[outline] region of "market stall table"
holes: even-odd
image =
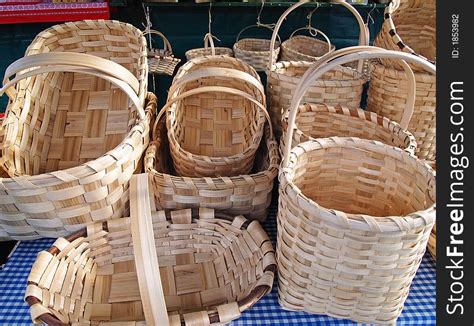
[[[50,239],[21,242],[16,250],[5,266],[0,272],[0,325],[32,325],[27,305],[23,299],[27,276],[38,252],[50,247],[54,240]],[[436,284],[435,263],[427,252],[416,275],[403,311],[396,325],[434,325],[436,321]],[[232,326],[251,325],[271,326],[278,325],[352,325],[355,324],[348,320],[341,320],[322,315],[317,315],[300,312],[292,312],[281,309],[277,299],[277,288],[275,284],[272,292],[263,298],[253,307],[245,312],[241,318],[231,323]],[[276,239],[276,224],[275,219],[276,209],[273,205],[264,227],[272,239]]]

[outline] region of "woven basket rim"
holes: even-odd
[[[261,298],[271,290],[272,286],[260,285],[252,290],[247,296],[237,302],[240,312],[242,312],[248,309],[258,302]],[[249,230],[252,224],[260,224],[257,220],[250,221],[242,215],[233,215],[220,212],[211,208],[207,208],[208,211],[212,210],[215,215],[215,218],[224,221],[231,222],[237,219],[245,219],[241,227]],[[48,325],[66,325],[53,315],[49,313],[47,313],[37,317],[42,321]],[[87,228],[84,228],[71,234],[63,239],[71,243],[75,240],[82,237],[86,238],[88,234]],[[24,298],[30,307],[37,303],[41,303],[41,300],[33,296],[29,296]],[[56,256],[62,251],[55,246],[55,241],[46,251],[54,256]],[[202,309],[202,311],[208,311],[209,319],[214,323],[219,322],[217,313]],[[276,264],[271,264],[266,267],[264,271],[270,271],[275,277],[276,269]],[[108,232],[108,220],[102,224],[102,230]],[[192,222],[200,220],[200,218],[195,218],[193,215]],[[181,209],[172,211],[182,211],[189,210],[191,209]],[[166,210],[157,210],[158,212],[163,211],[166,215]],[[130,219],[130,217],[125,217],[122,219]]]
[[[308,68],[314,64],[313,62],[301,61],[280,61],[273,64],[270,70],[267,70],[267,76],[271,76],[280,80],[286,81],[290,82],[297,85],[302,76],[290,76],[284,73],[291,68],[300,68],[298,67]],[[319,79],[314,82],[313,85],[322,85],[328,81],[341,80],[352,83],[354,85],[363,85],[366,81],[361,73],[352,68],[343,66],[339,66],[331,71],[341,71],[345,74],[353,78],[341,79],[333,79],[327,80],[323,79]]]
[[[230,187],[228,181],[234,183],[243,182],[248,183],[248,177],[253,179],[258,178],[267,178],[269,182],[274,179],[278,174],[278,171],[280,163],[280,159],[278,149],[278,144],[274,138],[270,138],[268,125],[266,126],[264,134],[264,140],[268,150],[269,162],[268,168],[249,175],[242,175],[227,177],[183,177],[157,171],[154,164],[152,164],[159,153],[160,146],[163,146],[163,139],[160,137],[151,141],[145,153],[145,158],[144,163],[145,171],[153,176],[161,176],[171,181],[175,184],[181,182],[188,188],[187,181],[191,181],[197,189],[209,189],[209,181],[210,179],[217,189],[224,189]],[[147,160],[146,157],[152,157],[154,160]]]
[[[388,118],[379,115],[374,112],[367,111],[360,108],[350,108],[339,105],[330,105],[322,103],[307,103],[299,105],[297,115],[301,108],[306,108],[313,112],[324,112],[354,117],[353,118],[375,123],[381,128],[390,130],[391,133],[397,136],[401,139],[409,138],[408,145],[405,149],[406,150],[410,149],[414,151],[417,147],[417,142],[414,136],[411,132],[400,127],[399,123]],[[299,129],[297,121],[295,121],[294,135],[293,138],[296,136],[304,142],[310,140],[316,140],[316,138],[310,136]],[[288,110],[282,115],[282,124],[284,132],[286,132],[288,121]],[[335,112],[336,108],[338,110],[342,110],[342,112]]]
[[[383,71],[390,71],[390,72],[395,74],[400,77],[406,79],[406,75],[404,71],[391,66],[387,66],[375,60],[371,61],[369,61],[369,68],[371,72],[376,71],[380,73],[383,73]],[[430,82],[436,83],[436,75],[433,74],[429,72],[422,70],[415,70],[417,71],[413,71],[415,78],[420,77],[424,79],[425,80],[429,78]]]
[[[412,155],[396,147],[390,146],[377,141],[368,140],[352,137],[329,137],[319,139],[314,141],[310,140],[299,144],[293,148],[290,153],[290,159],[287,167],[281,169],[279,173],[280,187],[282,192],[292,200],[298,202],[302,201],[301,206],[311,207],[327,213],[325,214],[320,214],[320,218],[326,222],[340,227],[344,229],[353,229],[357,230],[381,233],[388,232],[401,232],[411,229],[430,224],[435,222],[435,213],[436,201],[425,209],[413,212],[404,216],[373,216],[365,214],[358,214],[348,213],[335,209],[322,206],[306,196],[293,182],[293,169],[296,163],[296,157],[304,153],[331,147],[344,147],[353,149],[356,148],[362,150],[385,149],[384,154],[391,152],[393,156],[403,160],[408,164],[414,164],[419,169],[435,184],[435,175],[432,168],[426,163]],[[394,222],[394,219],[399,219],[410,220],[409,225]],[[370,219],[378,224],[378,229],[374,229],[365,219]],[[340,219],[333,218],[336,213]]]
[[[43,43],[48,41],[55,35],[70,32],[73,26],[77,27],[82,24],[89,26],[90,23],[95,24],[99,23],[105,27],[109,24],[119,24],[127,29],[127,31],[137,36],[140,44],[140,49],[138,58],[137,77],[140,84],[140,91],[145,91],[144,86],[146,85],[148,76],[147,47],[146,41],[139,29],[129,23],[125,23],[114,20],[82,20],[80,21],[64,23],[54,25],[38,33],[26,50],[25,56],[33,54],[41,48]],[[131,148],[130,139],[134,139],[133,134],[137,132],[141,133],[142,135],[146,133],[152,114],[147,112],[147,116],[141,120],[138,117],[135,124],[117,146],[95,159],[70,168],[58,170],[60,172],[66,173],[80,179],[86,178],[96,174],[107,169],[110,165],[116,163],[110,161],[109,156],[115,157],[117,161],[128,159],[131,151],[123,149]],[[33,175],[23,175],[33,186],[46,187],[55,186],[65,182],[49,172]],[[13,190],[22,188],[15,180],[15,178],[3,178],[2,181],[6,188]],[[140,140],[138,138],[133,145],[139,144]],[[99,166],[102,168],[98,171],[94,170]],[[94,168],[90,167],[92,162],[94,163]],[[148,92],[145,97],[149,97]],[[140,58],[143,62],[139,62]],[[5,120],[9,117],[5,116]]]
[[[250,38],[239,39],[235,44],[234,42],[233,48],[234,52],[237,51],[242,53],[246,53],[250,55],[254,55],[269,56],[270,52],[270,49],[266,50],[254,50],[246,48],[245,47],[245,43],[252,41],[255,42],[261,42],[267,48],[269,48],[271,40],[268,39]],[[275,53],[279,51],[280,50],[280,46],[279,42],[275,42],[275,48],[273,49],[273,53]]]
[[[206,48],[202,47],[204,48],[196,48],[188,50],[185,52],[185,56],[188,57],[188,55],[194,55],[194,54],[211,52],[212,51],[210,47]],[[215,51],[223,51],[233,53],[233,51],[231,48],[225,47],[214,47]],[[224,55],[222,54],[215,54],[218,55]],[[210,55],[209,55],[207,56],[212,56]]]
[[[296,35],[282,42],[281,47],[286,49],[284,50],[286,50],[295,52],[299,54],[302,54],[309,57],[310,55],[304,54],[297,51],[291,48],[292,43],[301,39],[307,40],[316,43],[321,44],[328,45],[328,43],[322,40],[317,39],[313,37],[311,37],[304,35]],[[331,43],[331,52],[335,50],[335,45]]]

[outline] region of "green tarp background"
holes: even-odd
[[[203,38],[208,29],[208,4],[173,4],[150,6],[151,20],[154,28],[163,32],[172,44],[175,55],[183,59],[186,50],[203,46]],[[312,25],[326,33],[337,48],[353,45],[357,44],[359,31],[356,20],[346,8],[335,6],[318,8],[313,15]],[[236,35],[245,26],[255,24],[260,5],[256,5],[216,6],[212,6],[212,32],[222,41],[217,45],[231,47],[235,42]],[[51,23],[36,23],[30,24],[0,25],[0,73],[2,77],[6,67],[15,60],[23,56],[26,49],[37,33],[55,24]],[[125,7],[113,7],[111,15],[112,19],[128,22],[142,29],[145,18],[142,6],[137,0],[132,2],[136,4]],[[307,22],[306,16],[314,7],[301,7],[290,14],[282,26],[280,33],[282,40],[286,39],[294,29],[305,26]],[[274,23],[288,6],[265,6],[261,18],[262,23]],[[156,76],[156,92],[162,105],[171,81],[171,77],[163,76]],[[378,7],[371,12],[374,22],[369,24],[372,42],[375,35],[380,29],[383,18],[383,8]],[[270,37],[270,32],[264,28],[250,29],[244,36],[251,37],[255,36]],[[374,7],[370,5],[356,7],[365,20],[368,14]],[[4,112],[7,102],[7,97],[3,96],[0,100],[0,111]],[[153,85],[150,80],[150,91]],[[264,83],[266,78],[262,73]],[[157,47],[162,45],[157,43]]]

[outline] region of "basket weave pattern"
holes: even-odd
[[[267,69],[269,62],[270,44],[270,40],[253,38],[246,38],[238,41],[234,44],[233,49],[235,57],[240,59],[248,64],[258,71],[264,71]],[[273,50],[273,57],[278,58],[280,51],[279,43],[277,41]]]
[[[413,115],[409,124],[408,129],[415,137],[418,143],[416,154],[419,158],[430,161],[434,161],[436,157],[436,76],[425,72],[415,72],[416,88],[416,98]],[[401,120],[407,96],[407,90],[408,86],[405,72],[401,71],[375,63],[370,65],[371,74],[371,78],[368,95],[368,102],[367,109],[380,115],[398,122]]]
[[[329,138],[301,144],[291,150],[290,165],[281,171],[278,219],[278,243],[277,254],[279,270],[279,303],[287,309],[302,310],[370,323],[393,323],[400,314],[412,280],[420,264],[435,219],[434,200],[434,189],[435,177],[430,167],[400,149],[383,145],[377,142],[358,139]]]
[[[0,239],[32,239],[42,237],[58,237],[81,228],[87,223],[122,216],[127,207],[128,197],[128,181],[135,170],[140,169],[140,158],[148,143],[149,121],[152,113],[148,111],[147,116],[140,120],[126,93],[102,78],[77,72],[65,72],[61,71],[41,74],[18,81],[15,98],[10,102],[0,132],[3,137],[1,162],[3,168],[12,178],[1,180],[0,229]],[[136,77],[137,95],[144,103],[147,85],[146,43],[139,30],[131,25],[114,21],[82,21],[54,26],[38,34],[26,51],[26,56],[47,54],[53,56],[58,52],[84,53],[111,60],[123,66]]]
[[[281,61],[306,61],[311,62],[315,61],[320,57],[329,52],[329,50],[333,51],[335,48],[334,44],[329,49],[329,44],[323,41],[310,37],[302,35],[298,35],[290,38],[282,43],[281,48]]]

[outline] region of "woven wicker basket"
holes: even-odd
[[[85,224],[117,217],[122,217],[127,208],[129,179],[136,169],[140,169],[140,159],[149,141],[149,121],[152,113],[143,109],[147,86],[146,42],[139,30],[129,24],[102,20],[98,21],[82,21],[54,26],[40,33],[27,49],[26,56],[8,67],[5,74],[3,91],[11,98],[0,132],[3,136],[1,166],[13,178],[1,179],[0,238],[4,240],[10,238],[22,240],[44,237],[57,237],[82,228]],[[15,79],[8,79],[16,74]]]
[[[254,25],[248,26],[241,30],[237,36],[235,44],[233,45],[233,49],[235,57],[240,59],[250,65],[258,71],[265,71],[269,64],[268,60],[270,53],[273,58],[277,59],[280,51],[281,40],[278,35],[278,42],[274,42],[272,48],[270,40],[257,38],[250,38],[240,39],[240,37],[244,31],[251,28],[260,27],[266,28],[272,31],[272,28],[262,24],[260,25]]]
[[[154,136],[146,152],[145,161],[145,171],[152,176],[156,204],[159,209],[175,209],[204,207],[211,208],[231,214],[241,214],[252,220],[264,221],[267,216],[267,210],[270,205],[274,180],[278,173],[278,168],[280,161],[277,144],[271,134],[268,125],[265,131],[265,136],[262,140],[256,156],[253,168],[250,174],[231,177],[189,178],[176,176],[170,159],[166,127],[164,121],[160,121],[153,132]]]
[[[430,163],[434,162],[436,158],[436,75],[423,72],[415,72],[416,88],[416,99],[412,118],[408,126],[408,130],[414,135],[418,143],[416,154],[419,158],[426,160]],[[408,87],[407,78],[404,71],[400,71],[374,62],[370,64],[371,75],[371,79],[369,87],[367,110],[371,111],[400,123],[407,98],[407,91]]]
[[[168,138],[170,143],[171,153],[176,171],[181,176],[199,177],[232,176],[243,174],[248,174],[252,168],[255,154],[261,141],[266,114],[264,89],[259,79],[248,73],[236,69],[216,67],[203,67],[178,76],[170,89],[168,101],[161,111],[167,115]],[[238,63],[237,59],[227,57],[225,61]],[[207,59],[202,61],[213,61],[214,56]]]
[[[395,0],[385,8],[385,18],[381,30],[374,41],[374,45],[380,47],[392,50],[396,50],[421,56],[432,62],[436,61],[436,6],[434,0],[421,1],[415,0],[408,0],[403,2],[397,10],[399,1]],[[380,59],[385,66],[394,68],[401,69],[400,62],[396,60],[386,59]],[[414,64],[410,65],[415,72],[419,71],[423,72],[424,70]]]
[[[313,27],[312,26],[300,28],[294,31],[287,40],[282,43],[281,48],[281,61],[304,61],[313,62],[317,60],[326,53],[331,52],[335,50],[335,46],[331,44],[330,40],[325,33]],[[294,36],[294,34],[301,30],[309,30],[312,37],[301,35]],[[324,37],[324,41],[315,38],[318,34]]]
[[[358,71],[347,67],[340,67],[326,74],[314,83],[304,99],[305,102],[312,103],[324,103],[332,105],[339,104],[351,108],[359,108],[365,79],[362,73],[364,66],[362,60],[358,67]],[[282,115],[288,108],[295,89],[301,77],[312,64],[308,62],[294,61],[288,62],[279,62],[270,66],[267,71],[267,91],[269,106],[269,112],[277,139],[281,134],[281,119]],[[355,16],[359,24],[360,30],[360,45],[368,45],[367,33],[363,20],[355,8],[343,1],[337,1],[336,3],[348,8]],[[271,41],[273,45],[276,40],[276,36],[281,25],[289,13],[308,2],[309,1],[303,0],[293,5],[284,12],[276,24]],[[275,62],[274,57],[270,56],[269,62]]]
[[[149,71],[150,73],[170,75],[173,75],[177,65],[180,63],[181,59],[175,58],[173,54],[171,45],[168,39],[161,32],[154,30],[147,30],[143,32],[144,36],[150,35],[149,41],[150,45],[149,49],[147,51]],[[162,38],[164,49],[156,49],[152,47],[151,40],[151,35],[157,35]]]
[[[132,177],[130,192],[131,217],[91,225],[65,239],[60,237],[48,251],[40,252],[29,275],[25,298],[30,305],[31,319],[53,325],[62,325],[66,323],[76,325],[136,325],[146,321],[146,325],[210,325],[223,324],[239,317],[243,311],[250,307],[271,290],[276,267],[274,253],[270,240],[258,222],[250,222],[240,215],[234,218],[217,213],[210,209],[201,209],[193,213],[190,209],[170,212],[156,211],[150,195],[147,174]]]
[[[213,39],[214,37],[211,33],[207,33],[204,38],[204,48],[193,49],[186,51],[185,55],[188,61],[199,57],[206,56],[222,55],[225,56],[233,57],[233,50],[229,48],[223,47],[215,47]]]
[[[291,105],[284,157],[280,174],[277,251],[279,274],[279,299],[282,306],[287,309],[320,313],[364,323],[393,324],[401,312],[414,276],[425,252],[430,233],[435,221],[435,174],[429,166],[406,151],[372,140],[336,137],[311,140],[290,149],[295,118],[303,94],[313,80],[336,66],[355,60],[383,57],[400,58],[424,65],[433,73],[435,67],[414,56],[380,49],[349,54],[337,59],[338,50],[334,52],[334,60],[311,71],[303,78]]]

